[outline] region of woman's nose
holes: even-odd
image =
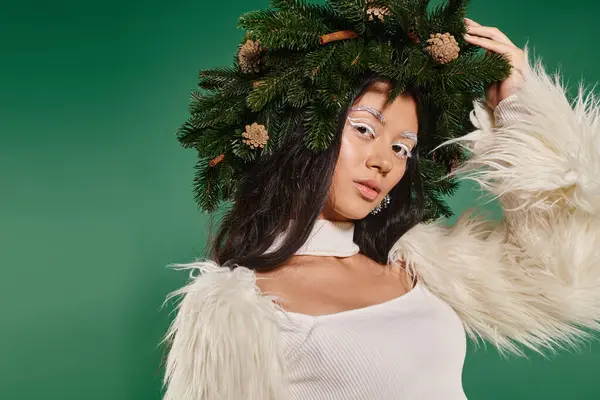
[[[379,153],[375,153],[370,155],[367,160],[367,167],[371,169],[377,169],[380,173],[385,174],[389,173],[393,166],[392,160],[388,159],[390,158]]]

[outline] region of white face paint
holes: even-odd
[[[348,117],[348,121],[353,128],[354,128],[358,135],[362,137],[375,139],[377,136],[376,128],[371,125],[367,119]],[[392,144],[392,147],[399,158],[404,159],[410,158],[413,156],[411,151],[416,145],[418,140],[415,132],[405,131],[401,136],[408,139],[414,143],[411,149],[407,143],[401,142],[396,142]],[[363,109],[360,111],[367,111],[369,110]]]

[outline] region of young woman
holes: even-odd
[[[488,340],[501,351],[524,355],[521,346],[537,351],[576,346],[600,325],[600,109],[592,98],[581,95],[572,108],[559,81],[549,78],[540,64],[531,66],[526,52],[516,47],[501,31],[467,20],[466,42],[506,56],[513,68],[508,78],[487,88],[485,105],[477,102],[471,118],[476,130],[457,140],[469,148],[472,156],[459,170],[501,199],[506,214],[496,225],[475,216],[463,216],[455,226],[421,223],[425,202],[419,169],[418,146],[430,114],[421,109],[422,92],[409,90],[388,103],[392,82],[375,74],[366,77],[347,110],[342,113],[338,132],[331,147],[322,153],[308,153],[303,143],[303,132],[291,133],[285,149],[260,163],[243,177],[234,205],[223,222],[214,244],[214,259],[180,266],[196,273],[190,284],[173,294],[184,296],[167,337],[171,345],[165,379],[167,400],[233,400],[466,399],[461,382],[467,337]]]

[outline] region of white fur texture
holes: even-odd
[[[538,61],[531,67],[528,60],[523,72],[525,83],[519,92],[500,103],[496,111],[505,122],[503,126],[494,126],[494,116],[482,105],[476,102],[470,118],[478,129],[469,134],[446,143],[460,142],[473,152],[473,157],[455,173],[464,173],[467,179],[475,180],[484,188],[502,199],[505,209],[533,207],[539,209],[574,207],[596,215],[600,214],[600,103],[591,93],[586,94],[581,85],[576,99],[572,105],[565,96],[566,91],[558,73],[552,77],[545,73],[543,64]]]
[[[282,400],[286,398],[284,364],[278,333],[274,297],[260,296],[254,272],[244,267],[239,267],[231,271],[212,262],[197,262],[174,267],[189,269],[191,274],[197,274],[188,285],[170,295],[168,299],[182,296],[175,318],[165,339],[170,345],[164,382],[166,387],[165,400]]]
[[[465,214],[454,227],[448,228],[439,223],[417,226],[398,241],[390,253],[390,262],[406,261],[407,266],[419,275],[429,289],[451,305],[462,319],[471,339],[484,339],[495,345],[504,356],[510,353],[525,355],[519,343],[543,355],[543,350],[574,349],[600,329],[600,108],[597,100],[581,90],[572,108],[565,96],[560,77],[549,78],[540,62],[524,71],[525,84],[520,91],[498,107],[497,112],[502,113],[502,125],[494,125],[492,115],[481,105],[476,105],[472,118],[477,130],[453,142],[463,143],[472,153],[471,159],[456,172],[475,181],[500,199],[505,211],[504,220],[498,224],[488,223],[478,216]]]
[[[461,318],[470,338],[488,340],[503,353],[524,354],[519,344],[539,352],[545,349],[574,348],[591,334],[584,329],[600,330],[600,109],[594,97],[580,94],[572,110],[559,80],[550,78],[539,64],[525,72],[526,84],[517,96],[498,107],[513,107],[519,112],[496,127],[491,115],[479,104],[471,115],[478,130],[458,140],[472,150],[473,156],[460,171],[499,197],[506,210],[504,221],[494,226],[477,217],[466,215],[451,229],[439,223],[418,225],[398,241],[390,253],[390,262],[406,261],[430,290],[453,307]],[[281,351],[273,298],[260,294],[253,271],[241,266],[231,271],[210,262],[197,262],[187,265],[175,265],[196,274],[189,284],[168,297],[181,297],[176,316],[166,337],[170,345],[165,378],[166,391],[164,400],[285,400],[285,358]]]

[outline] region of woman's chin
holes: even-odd
[[[347,202],[343,204],[338,204],[335,209],[336,213],[348,219],[355,220],[359,220],[363,219],[368,216],[375,206],[369,202],[365,201],[361,199],[357,199],[357,201]]]
[[[327,203],[321,214],[321,217],[326,219],[339,221],[346,220],[361,220],[367,217],[379,202],[377,200],[371,200],[367,199],[359,193],[348,192],[344,192],[345,194],[338,192],[336,197],[338,201],[334,201],[332,197],[329,198]]]

